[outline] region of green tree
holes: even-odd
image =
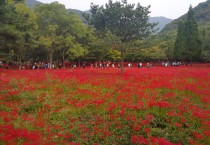
[[[34,33],[38,28],[37,24],[36,22],[37,18],[34,12],[30,9],[23,3],[20,3],[16,5],[16,12],[18,13],[17,20],[15,24],[18,31],[18,38],[14,44],[15,44],[14,49],[15,54],[19,62],[19,69],[21,69],[22,65],[22,60],[27,60],[29,55],[30,50],[31,52],[34,47]]]
[[[184,56],[182,56],[182,52],[184,49],[184,44],[185,40],[183,39],[185,39],[184,30],[184,24],[183,22],[179,22],[177,35],[174,47],[174,59],[177,60],[182,60]]]
[[[16,59],[18,60],[19,64],[19,69],[23,68],[22,67],[22,61],[23,59],[27,60],[28,53],[33,47],[34,36],[34,32],[37,28],[36,17],[35,13],[27,7],[26,6],[22,1],[5,1],[5,3],[4,4],[0,6],[1,8],[0,12],[1,11],[2,13],[0,15],[2,16],[3,20],[0,24],[1,25],[0,30],[0,34],[2,45],[3,46],[0,46],[1,50],[3,47],[3,51],[9,54],[11,54],[11,52],[13,52]]]
[[[82,44],[74,43],[70,49],[67,51],[69,52],[67,52],[70,59],[73,60],[77,59],[78,61],[79,66],[80,66],[81,58],[85,56],[85,54],[86,56],[88,52],[87,49],[84,48],[80,45]]]
[[[118,60],[119,62],[120,58],[119,59],[120,55],[120,50],[119,52],[120,48],[121,40],[117,36],[113,34],[109,31],[108,31],[104,33],[103,34],[101,37],[101,45],[103,49],[103,57],[101,57],[105,60],[111,61],[110,60],[114,61]]]
[[[202,48],[202,52],[201,57],[202,61],[206,62],[210,62],[210,41],[209,43],[210,37],[210,27],[208,26],[209,27],[204,27],[202,28],[200,34],[201,32],[200,36],[201,34]]]
[[[67,13],[64,5],[60,4],[58,2],[54,2],[50,4],[45,4],[39,5],[35,7],[35,11],[38,17],[39,30],[39,34],[40,34],[39,40],[44,47],[47,48],[48,52],[49,61],[50,65],[50,69],[51,67],[52,69],[53,55],[55,53],[57,46],[58,48],[60,44],[59,40],[65,37],[61,37],[67,34],[69,30],[70,24],[68,20],[68,15]]]
[[[201,43],[199,38],[199,34],[197,22],[196,22],[193,9],[191,5],[188,12],[187,20],[185,24],[184,34],[185,36],[185,52],[186,54],[184,58],[187,61],[198,61],[200,60],[201,52]]]
[[[104,9],[103,5],[99,7],[98,5],[91,4],[91,7],[92,19],[89,19],[89,23],[93,25],[97,30],[103,32],[109,30],[112,34],[116,35],[120,39],[122,43],[120,51],[121,53],[121,73],[125,72],[124,71],[123,64],[123,60],[125,48],[126,43],[135,39],[141,39],[145,38],[150,35],[153,31],[153,27],[156,25],[148,22],[149,17],[148,14],[150,13],[149,10],[150,6],[146,7],[141,6],[139,2],[135,8],[135,4],[129,4],[128,5],[127,0],[117,1],[113,3],[112,0],[109,0],[108,4],[107,2]]]
[[[107,53],[106,51],[106,59],[108,60],[115,61],[113,62],[118,61],[120,60],[120,51],[113,49],[109,48],[111,49],[108,49]]]
[[[156,46],[153,46],[153,47],[145,49],[140,50],[142,51],[141,53],[143,58],[144,56],[144,60],[151,60],[155,61],[160,60],[164,60],[166,58],[166,54],[163,50]]]
[[[195,19],[194,12],[192,6],[190,6],[189,9],[187,16],[187,19],[183,26],[180,22],[179,26],[175,44],[174,57],[178,59],[180,59],[187,62],[195,61],[199,61],[201,56],[201,47],[202,49],[201,42],[199,36],[198,26],[196,21]]]
[[[74,41],[71,42],[73,42],[72,45],[71,44],[68,51],[68,55],[70,59],[78,60],[80,66],[80,63],[81,59],[85,59],[86,55],[87,56],[91,46],[91,43],[94,43],[94,39],[96,39],[94,35],[94,30],[83,22],[80,17],[73,13],[69,13],[69,17],[70,29],[69,34],[74,37]],[[77,49],[79,50],[76,50]]]

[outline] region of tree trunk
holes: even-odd
[[[52,59],[53,61],[52,55],[54,54],[50,53],[49,56],[49,68],[52,69]]]
[[[124,74],[124,65],[123,54],[123,50],[121,50],[121,65],[120,66],[121,70],[121,74]]]
[[[65,70],[65,54],[63,50],[62,55],[63,67]]]
[[[78,65],[80,69],[81,63],[81,61],[79,57],[78,61]]]
[[[19,70],[23,69],[22,68],[22,63],[20,55],[19,57]]]

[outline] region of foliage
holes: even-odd
[[[210,39],[209,35],[210,31],[210,29],[208,29],[209,25],[210,15],[210,1],[208,0],[205,2],[201,3],[197,6],[194,8],[193,8],[195,20],[197,23],[199,32],[200,42],[202,46],[199,47],[199,50],[200,48],[202,52],[197,52],[200,53],[197,57],[200,55],[200,58],[198,58],[199,61],[203,61],[207,62],[209,60],[205,57],[206,55],[204,54],[208,54],[208,48],[209,44],[208,43]],[[173,42],[174,40],[174,43],[170,43],[169,47],[170,49],[170,53],[171,51],[173,55],[174,53],[174,58],[172,56],[172,59],[181,59],[181,55],[177,56],[177,50],[175,42],[175,39],[177,34],[176,32],[180,22],[184,22],[183,23],[187,21],[187,13],[179,18],[173,21],[164,28],[158,35],[159,36],[170,36],[170,38],[168,39],[163,40],[167,43],[171,41]],[[204,30],[206,34],[205,37],[204,39],[203,34]],[[172,51],[176,50],[175,51],[175,52]],[[172,45],[174,45],[175,43],[175,46]],[[179,44],[178,42],[177,44]]]
[[[178,29],[178,32],[175,44],[174,55],[176,59],[179,59],[183,61],[198,61],[200,60],[201,52],[201,45],[197,23],[195,20],[194,16],[194,12],[192,8],[192,6],[190,6],[188,13],[187,21],[183,24],[180,22]]]
[[[114,61],[113,62],[121,60],[120,59],[120,51],[111,49],[108,49],[107,54],[106,52],[106,57],[104,57],[108,60]]]
[[[33,35],[35,30],[37,30],[36,16],[32,10],[27,7],[21,2],[16,2],[8,1],[8,4],[7,2],[3,5],[1,5],[3,12],[1,16],[2,18],[3,16],[3,20],[0,24],[1,26],[0,30],[2,46],[0,46],[3,51],[7,53],[14,51],[14,54],[17,61],[18,59],[19,65],[19,69],[21,69],[21,64],[23,59],[27,59],[25,58],[29,55],[26,54],[33,48],[34,41],[33,43]]]
[[[74,44],[71,49],[69,49],[67,53],[68,53],[69,58],[72,60],[74,60],[84,56],[87,54],[87,49],[86,51],[83,47],[82,48],[80,44]]]
[[[195,16],[195,20],[197,21],[199,25],[201,25],[205,23],[208,23],[210,19],[210,1],[208,0],[205,2],[203,2],[199,4],[193,9],[194,11]],[[178,27],[179,22],[182,21],[186,21],[187,19],[187,13],[177,19],[166,25],[166,26],[162,31],[162,33],[168,32],[174,30],[176,30]]]
[[[155,24],[149,20],[150,6],[144,7],[139,4],[136,5],[130,4],[125,0],[114,2],[112,0],[108,1],[106,5],[102,6],[91,4],[90,12],[86,12],[91,15],[86,17],[86,20],[82,19],[75,14],[65,9],[64,5],[54,2],[50,4],[44,4],[37,2],[37,6],[30,9],[26,7],[23,0],[10,0],[6,1],[2,0],[0,4],[0,44],[0,61],[9,62],[18,61],[19,67],[20,68],[23,61],[32,63],[37,62],[63,63],[63,67],[65,67],[65,61],[73,60],[76,61],[120,61],[119,56],[123,62],[123,60],[130,61],[157,61],[161,60],[190,59],[196,55],[196,60],[207,62],[209,61],[210,47],[210,34],[209,23],[207,23],[209,16],[209,1],[200,4],[194,8],[195,20],[198,21],[198,31],[196,33],[197,36],[193,38],[193,42],[189,41],[188,48],[192,46],[194,47],[198,44],[194,44],[195,40],[199,41],[202,46],[196,46],[202,49],[194,49],[190,55],[185,55],[185,51],[180,52],[180,41],[174,42],[177,34],[176,29],[165,30],[158,34],[154,35]],[[187,20],[187,15],[180,19],[183,22]],[[186,33],[185,36],[196,36]],[[171,23],[173,24],[179,22],[175,20]],[[200,40],[196,39],[199,34]],[[193,25],[189,24],[188,29]],[[179,40],[186,40],[179,37]],[[194,50],[198,50],[200,52],[195,52]],[[187,56],[190,58],[183,58]]]
[[[126,0],[121,2],[118,1],[114,3],[110,0],[109,1],[105,6],[105,9],[103,6],[99,6],[92,4],[91,7],[92,19],[90,23],[98,30],[103,31],[107,29],[112,33],[119,37],[122,42],[127,41],[138,38],[141,39],[145,37],[150,34],[152,30],[155,25],[148,22],[149,6],[148,7],[144,7],[142,6],[138,3],[135,9],[135,4],[128,4]]]
[[[128,42],[133,40],[146,38],[148,36],[152,33],[153,28],[155,25],[148,22],[149,18],[148,14],[150,13],[149,10],[150,6],[146,7],[141,6],[139,2],[135,8],[135,4],[129,4],[128,5],[127,0],[112,2],[112,0],[108,0],[110,2],[106,3],[105,7],[92,4],[90,12],[91,12],[91,19],[89,16],[87,20],[94,28],[101,32],[109,31],[120,39],[122,43]],[[120,49],[121,53],[121,73],[123,73],[123,56],[125,44],[123,44]]]

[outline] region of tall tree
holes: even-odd
[[[40,39],[39,39],[42,43],[44,47],[48,48],[49,57],[49,61],[52,65],[53,57],[53,56],[57,51],[60,55],[63,63],[64,68],[65,66],[65,56],[67,55],[68,49],[73,49],[72,45],[73,46],[74,46],[79,43],[84,46],[78,47],[76,48],[84,48],[89,32],[88,26],[84,24],[82,20],[76,15],[74,13],[70,13],[68,14],[64,6],[65,5],[60,4],[57,2],[50,3],[52,4],[38,5],[35,9],[35,10],[38,16],[38,22],[40,29]],[[75,45],[72,44],[75,43]],[[51,65],[50,66],[51,69]]]
[[[143,39],[150,35],[152,32],[155,25],[148,22],[149,18],[149,10],[150,6],[146,7],[141,6],[139,2],[135,8],[135,4],[129,4],[128,5],[127,0],[112,2],[112,0],[109,0],[108,4],[107,2],[104,9],[103,5],[99,7],[98,5],[91,4],[90,8],[91,6],[92,19],[88,19],[90,24],[92,24],[98,31],[102,31],[103,32],[109,30],[112,34],[116,35],[120,39],[122,43],[120,51],[121,51],[121,73],[125,72],[124,71],[123,64],[123,60],[125,48],[125,44],[130,41],[137,39]]]
[[[34,47],[34,33],[38,28],[36,18],[37,18],[34,12],[30,9],[23,3],[20,3],[16,5],[16,12],[18,13],[17,18],[17,20],[15,24],[18,31],[18,36],[14,44],[15,45],[13,49],[17,58],[19,62],[19,69],[21,69],[22,65],[22,60],[27,60],[28,54]]]
[[[0,14],[2,18],[2,20],[0,23],[0,34],[2,45],[0,48],[5,48],[4,52],[10,53],[13,52],[17,59],[19,63],[19,69],[21,69],[22,61],[24,59],[26,59],[27,53],[32,47],[33,41],[33,34],[34,32],[37,28],[36,20],[36,16],[34,12],[27,7],[26,6],[21,0],[17,0],[15,1],[5,1],[5,3],[1,4],[0,9],[1,7],[1,12]]]
[[[179,22],[178,26],[178,30],[176,39],[174,47],[174,59],[177,60],[182,60],[183,58],[181,50],[182,52],[184,49],[185,36],[184,33],[184,24],[183,22]]]
[[[60,44],[60,38],[64,38],[60,36],[64,36],[67,32],[68,33],[70,25],[68,21],[68,15],[67,13],[64,5],[58,3],[58,2],[54,2],[50,4],[38,5],[35,9],[35,11],[38,17],[38,21],[40,33],[40,39],[39,39],[43,46],[48,49],[49,58],[50,68],[52,68],[53,55],[56,50],[56,49]]]
[[[194,11],[191,5],[188,12],[187,20],[185,24],[184,34],[185,36],[185,52],[186,54],[184,58],[187,61],[198,61],[200,60],[201,52],[201,43],[199,37],[198,26],[196,20],[195,21]]]
[[[188,62],[195,61],[199,61],[201,56],[201,48],[202,48],[200,39],[199,38],[199,34],[197,22],[196,22],[193,9],[191,5],[189,8],[189,10],[187,15],[187,19],[183,26],[183,24],[180,23],[178,29],[177,37],[176,40],[175,44],[174,57],[178,59],[180,58],[182,60]]]

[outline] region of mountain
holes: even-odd
[[[165,17],[160,16],[162,17],[150,17],[149,20],[150,23],[158,23],[158,26],[157,24],[156,29],[158,29],[157,33],[158,32],[160,32],[166,25],[167,24],[171,22],[173,20]]]
[[[194,8],[194,12],[196,21],[197,21],[199,26],[208,25],[210,22],[210,0],[205,1],[207,2],[203,2],[199,4],[195,7]],[[186,21],[187,17],[187,13],[177,19],[174,20],[170,23],[165,26],[166,27],[162,29],[161,33],[167,32],[175,30],[177,30],[178,26],[178,23],[181,21]]]
[[[152,23],[158,23],[158,24],[155,28],[159,30],[157,32],[161,31],[165,26],[167,24],[171,22],[173,20],[165,17],[159,16],[161,17],[149,17],[149,22]],[[90,15],[90,11],[82,11],[74,9],[67,9],[68,12],[74,12],[75,13],[82,18],[82,13],[89,13]]]
[[[34,0],[25,0],[26,5],[29,7],[34,7],[36,5],[41,3],[41,2]]]
[[[173,19],[169,19],[161,16],[162,17],[151,17],[149,18],[149,22],[154,23],[158,23],[158,26],[157,24],[156,29],[158,29],[157,33],[158,32],[161,31],[165,26],[167,24],[171,22],[172,20]],[[38,4],[42,3],[36,0],[25,0],[26,5],[30,7],[34,7],[37,3]],[[67,12],[73,12],[75,13],[82,18],[82,13],[91,13],[88,11],[82,11],[74,9],[67,9]]]

